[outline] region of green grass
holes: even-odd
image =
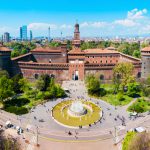
[[[117,106],[123,106],[129,104],[132,100],[133,98],[128,96],[128,95],[123,94],[119,93],[117,94],[113,94],[114,92],[115,85],[113,84],[101,84],[101,88],[103,88],[107,91],[105,96],[99,97],[94,96],[97,98],[101,98],[100,99],[109,103],[112,105]]]
[[[145,112],[150,111],[150,101],[146,100],[145,100],[142,98],[138,99],[137,98],[136,102],[133,103],[127,110],[131,112],[135,112],[134,111],[138,113],[142,113]]]
[[[61,123],[68,126],[72,126],[77,127],[82,126],[86,126],[90,124],[92,124],[100,119],[100,111],[101,111],[100,107],[99,107],[95,104],[91,102],[83,102],[83,104],[85,104],[91,107],[93,111],[92,111],[86,107],[87,109],[87,114],[80,117],[76,117],[70,116],[67,112],[69,107],[72,103],[74,101],[70,100],[68,101],[64,101],[56,105],[53,109],[53,115],[56,120]]]
[[[126,95],[123,95],[124,100],[120,100],[118,96],[118,94],[106,94],[105,96],[101,97],[101,99],[111,104],[111,105],[118,106],[123,106],[129,104],[132,100],[133,98],[130,97]]]
[[[129,150],[129,146],[132,141],[132,140],[135,136],[137,133],[135,132],[129,132],[127,133],[122,145],[122,150]]]
[[[115,85],[113,84],[101,84],[101,88],[103,88],[108,92],[113,92],[115,87]]]

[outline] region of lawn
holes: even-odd
[[[114,90],[115,86],[114,84],[101,84],[101,88],[104,88],[106,91],[106,95],[105,95],[101,97],[99,97],[100,99],[105,101],[111,104],[111,105],[118,106],[123,106],[129,104],[131,102],[133,98],[128,96],[128,95],[123,94],[119,93],[118,94],[114,94]]]
[[[120,97],[119,94],[106,94],[105,96],[101,97],[101,99],[111,104],[111,105],[118,106],[123,106],[129,104],[132,100],[133,98],[130,97],[126,95],[122,95],[120,99]]]
[[[131,112],[143,113],[144,112],[150,111],[150,101],[148,100],[144,100],[144,98],[139,98],[141,99],[137,99],[136,102],[133,103],[127,110]]]
[[[133,139],[137,133],[135,132],[129,132],[127,133],[122,145],[122,150],[129,150],[129,146]]]

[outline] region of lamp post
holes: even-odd
[[[38,126],[36,126],[36,146],[39,147],[40,146],[39,143],[39,136],[38,138],[39,134],[38,136],[39,132]]]

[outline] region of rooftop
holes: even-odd
[[[12,51],[10,49],[2,45],[0,45],[0,51],[9,51],[7,52]]]
[[[150,46],[144,48],[140,51],[144,51],[142,52],[146,51],[150,51]]]
[[[84,50],[86,54],[87,53],[102,53],[100,54],[104,53],[117,54],[119,54],[119,52],[114,50],[113,51],[111,47],[111,50],[107,48],[105,49],[88,49]]]
[[[85,52],[86,51],[81,51],[81,49],[80,48],[76,48],[68,52],[68,54],[84,54]]]
[[[61,52],[61,48],[60,47],[56,48],[44,47],[38,47],[34,49],[30,52]]]

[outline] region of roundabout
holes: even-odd
[[[61,125],[66,127],[73,128],[79,128],[91,126],[93,124],[97,122],[101,119],[102,115],[102,110],[99,106],[94,103],[90,101],[78,100],[66,100],[68,101],[63,101],[57,104],[53,107],[51,112],[52,116],[55,121],[56,122]]]

